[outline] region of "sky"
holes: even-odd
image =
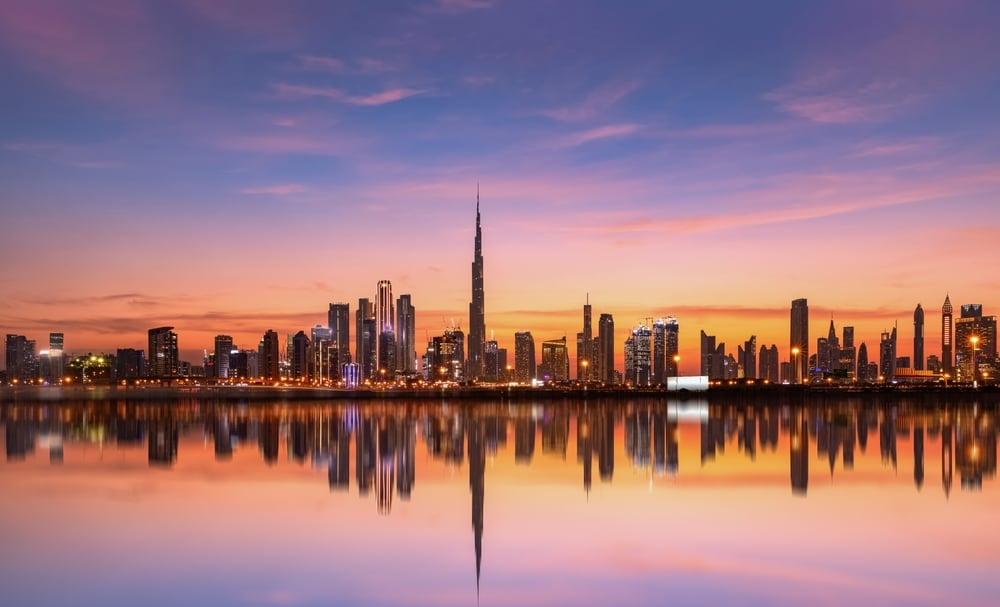
[[[405,2],[109,1],[7,1],[0,4],[0,268],[0,331],[23,333],[44,342],[49,331],[64,331],[71,352],[143,346],[148,327],[175,325],[183,357],[194,361],[217,333],[233,334],[239,346],[254,347],[265,329],[292,332],[325,322],[327,303],[371,296],[378,279],[392,280],[395,292],[413,294],[419,342],[454,322],[467,327],[477,182],[483,213],[487,331],[512,350],[514,330],[532,330],[537,341],[578,332],[587,293],[596,313],[614,313],[620,346],[628,328],[647,318],[673,313],[681,323],[682,370],[695,370],[700,329],[716,335],[732,351],[750,335],[787,350],[789,300],[809,298],[812,337],[849,323],[871,348],[881,330],[899,321],[902,355],[908,354],[914,305],[927,309],[928,354],[938,353],[939,308],[947,292],[955,304],[979,302],[992,314],[1000,303],[996,234],[1000,219],[1000,7],[996,2],[578,2],[459,0]]]

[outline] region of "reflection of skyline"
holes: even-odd
[[[206,455],[225,467],[250,460],[269,475],[279,466],[310,467],[325,476],[330,493],[346,494],[354,483],[360,498],[373,501],[376,513],[391,516],[398,503],[421,498],[417,482],[431,460],[453,469],[468,465],[468,491],[477,591],[483,570],[487,461],[506,460],[515,479],[534,467],[577,468],[585,495],[593,490],[595,472],[601,485],[615,490],[617,471],[627,487],[630,477],[670,483],[721,474],[722,484],[741,485],[741,477],[767,484],[777,463],[789,472],[784,481],[793,495],[807,496],[810,484],[880,470],[891,476],[912,464],[912,485],[920,491],[927,480],[926,460],[940,452],[942,491],[949,496],[956,470],[962,491],[976,491],[996,475],[997,425],[990,407],[932,408],[901,402],[885,405],[858,403],[810,406],[686,404],[684,409],[652,399],[627,402],[558,403],[541,405],[412,403],[323,406],[248,407],[225,404],[187,403],[165,406],[129,402],[41,407],[13,405],[0,411],[8,465],[15,465],[47,450],[52,465],[74,464],[80,452],[73,447],[99,444],[102,450],[144,450],[148,466],[164,469],[183,467],[184,453],[203,443]],[[879,448],[866,454],[869,437],[878,434]],[[624,470],[615,468],[616,452],[623,454]]]

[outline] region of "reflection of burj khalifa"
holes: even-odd
[[[484,500],[484,481],[486,454],[484,423],[481,419],[470,420],[468,428],[469,478],[471,494],[472,525],[475,537],[474,541],[475,547],[477,595],[478,597],[481,568]]]

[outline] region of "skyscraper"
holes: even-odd
[[[38,368],[34,340],[29,340],[23,335],[6,334],[5,347],[5,365],[8,381],[15,381],[26,383],[36,380],[38,373]]]
[[[165,326],[148,330],[148,349],[149,357],[148,368],[150,376],[156,378],[170,378],[179,376],[179,366],[178,335],[172,331],[173,327]]]
[[[869,367],[868,353],[866,344],[863,341],[858,348],[856,377],[858,382],[866,382],[873,381],[875,378],[870,377],[868,373]]]
[[[982,304],[963,304],[960,317],[955,323],[955,368],[958,378],[963,381],[976,381],[982,377],[982,373],[994,370],[997,354],[997,322],[995,316],[984,316]]]
[[[756,358],[757,354],[757,336],[751,336],[744,344],[741,349],[743,353],[742,356],[738,362],[743,371],[743,377],[752,379],[757,377],[757,362]]]
[[[700,375],[713,377],[713,359],[716,353],[716,336],[707,335],[703,329],[700,334],[700,355],[701,359],[700,370]]]
[[[947,294],[942,309],[942,328],[941,332],[942,356],[942,369],[944,373],[954,374],[953,339],[954,335],[953,312],[953,307]]]
[[[280,362],[279,339],[278,333],[273,330],[267,330],[261,339],[258,348],[258,356],[261,376],[267,380],[274,381],[280,378]]]
[[[63,377],[64,369],[64,334],[60,332],[53,332],[49,334],[49,379],[54,382],[58,382]]]
[[[880,343],[880,357],[879,368],[883,381],[890,382],[894,379],[897,359],[897,328],[894,326],[891,331],[882,331]]]
[[[406,373],[415,373],[417,369],[416,364],[415,331],[415,309],[412,303],[411,295],[403,294],[397,299],[396,306],[396,365],[399,371]]]
[[[914,370],[923,370],[925,365],[924,348],[924,312],[919,302],[914,311],[914,325],[913,358],[912,364]]]
[[[217,335],[214,340],[215,377],[220,378],[228,378],[230,363],[229,359],[230,355],[233,350],[233,337],[226,335]]]
[[[595,354],[592,350],[594,345],[592,329],[592,309],[589,303],[589,293],[583,308],[583,331],[578,335],[577,352],[577,379],[580,381],[591,381],[594,372],[598,367]]]
[[[374,306],[367,298],[361,298],[358,302],[355,321],[355,337],[356,341],[354,357],[359,365],[360,376],[359,381],[368,380],[374,367],[375,343],[375,331]]]
[[[528,383],[535,378],[536,368],[536,359],[535,344],[531,332],[517,332],[515,335],[515,381],[522,383]]]
[[[299,331],[292,337],[292,350],[290,354],[291,364],[291,376],[296,379],[303,380],[308,380],[309,357],[308,354],[310,345],[309,338],[303,331]]]
[[[383,343],[388,344],[390,340],[381,338],[384,333],[394,333],[393,327],[395,320],[392,286],[390,280],[380,280],[377,284],[376,292],[375,313],[377,337],[375,342],[376,354],[376,359],[381,368],[383,362],[387,361],[390,357],[387,353],[383,353],[381,349]],[[391,341],[394,349],[395,336],[393,335]],[[395,358],[394,351],[391,358]]]
[[[614,379],[615,364],[614,329],[614,322],[612,314],[601,314],[599,321],[598,332],[598,336],[599,352],[598,356],[600,361],[599,366],[601,376],[599,380],[607,384],[613,383]]]
[[[790,316],[790,353],[793,372],[792,383],[803,383],[808,376],[807,372],[809,356],[808,305],[807,298],[792,300]]]
[[[484,354],[484,365],[482,378],[488,382],[494,383],[499,381],[502,375],[501,372],[499,357],[499,348],[498,343],[494,340],[489,340],[485,343]]]
[[[332,372],[339,378],[340,370],[344,364],[351,362],[350,343],[350,316],[348,303],[330,303],[328,311],[328,326],[331,331],[332,347],[335,351],[336,363]]]
[[[471,270],[472,286],[472,299],[469,305],[468,364],[468,374],[470,379],[474,380],[481,377],[484,353],[484,347],[486,331],[485,325],[484,280],[484,265],[482,251],[482,235],[479,204],[479,193],[477,184],[476,215],[476,225],[474,249],[474,257]]]
[[[547,340],[542,343],[542,355],[541,364],[539,368],[539,375],[547,381],[569,381],[569,363],[568,350],[565,336],[558,339]]]
[[[651,328],[645,325],[639,325],[634,328],[626,342],[626,382],[634,386],[649,386],[652,379],[652,346],[653,332]]]

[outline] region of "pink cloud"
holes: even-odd
[[[295,85],[280,83],[273,86],[280,96],[293,98],[321,97],[352,105],[363,106],[378,106],[396,102],[427,92],[424,90],[405,87],[396,88],[365,95],[350,95],[335,87],[321,87],[302,85]]]
[[[339,73],[345,71],[346,65],[344,61],[335,57],[311,55],[298,55],[299,65],[304,69]]]
[[[496,3],[492,0],[435,0],[427,7],[430,11],[450,14],[454,14],[491,8]]]
[[[240,151],[270,154],[297,154],[337,156],[349,153],[357,148],[358,142],[340,135],[324,136],[283,132],[261,134],[224,136],[212,142],[219,148]]]
[[[640,87],[641,83],[637,80],[614,81],[606,84],[593,91],[578,103],[570,105],[543,110],[539,113],[557,121],[573,122],[589,120],[601,116]]]
[[[557,144],[561,147],[572,147],[582,145],[594,141],[612,138],[620,138],[635,134],[640,129],[640,125],[630,123],[612,124],[587,130],[572,134]]]

